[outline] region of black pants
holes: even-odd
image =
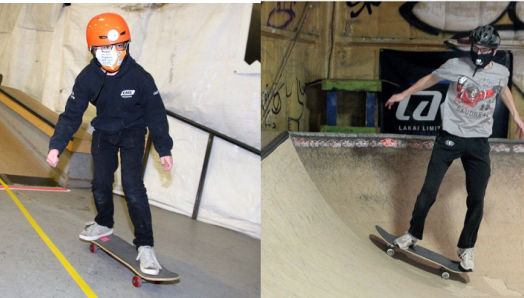
[[[467,201],[467,211],[463,229],[458,244],[458,248],[473,248],[475,244],[483,213],[484,198],[491,171],[489,154],[490,148],[487,138],[464,138],[452,135],[444,131],[437,136],[428,167],[424,184],[420,193],[417,198],[411,221],[410,234],[419,239],[422,239],[425,221],[430,208],[434,204],[440,186],[444,176],[449,167],[455,159],[461,158],[466,175]]]
[[[91,150],[94,164],[94,175],[92,183],[92,192],[94,196],[95,205],[98,213],[94,221],[100,225],[112,228],[114,224],[113,217],[114,213],[113,192],[114,174],[118,166],[118,154],[120,150],[122,184],[131,220],[135,230],[135,238],[133,242],[137,247],[146,245],[153,246],[154,243],[150,208],[142,175],[142,169],[146,129],[141,127],[132,127],[113,135],[109,135],[99,131],[94,130]]]

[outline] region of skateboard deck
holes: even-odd
[[[100,248],[114,258],[134,272],[136,275],[132,280],[134,287],[141,287],[142,279],[149,282],[162,282],[179,281],[179,275],[166,269],[163,266],[158,275],[149,275],[141,272],[140,267],[140,263],[136,259],[138,252],[134,246],[119,237],[115,235],[110,235],[97,240],[91,241],[90,248],[90,252],[95,253],[99,247]]]
[[[405,251],[412,254],[431,262],[437,265],[441,266],[442,274],[442,278],[447,279],[449,278],[449,272],[459,273],[466,272],[471,272],[471,270],[465,270],[460,266],[460,262],[452,260],[442,255],[425,248],[419,245],[413,246],[415,247],[410,247]],[[394,244],[394,240],[399,237],[391,234],[386,231],[382,228],[376,224],[376,229],[381,237],[386,241],[387,245],[387,254],[393,257],[395,248],[401,250]]]

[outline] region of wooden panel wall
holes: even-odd
[[[311,123],[320,121],[309,117],[320,117],[317,110],[324,103],[317,98],[307,98],[306,90],[314,80],[327,78],[338,79],[359,79],[374,80],[379,79],[379,57],[380,49],[391,49],[411,51],[441,51],[450,50],[457,41],[456,37],[466,38],[468,32],[480,25],[489,24],[504,26],[504,30],[498,30],[502,37],[502,49],[511,50],[514,56],[514,86],[513,93],[519,113],[524,117],[523,75],[524,71],[517,62],[524,55],[521,41],[524,37],[518,26],[524,19],[524,4],[503,2],[325,2],[263,2],[261,14],[262,31],[262,107],[261,130],[266,131],[309,131]],[[516,12],[516,17],[509,18],[511,12]],[[514,131],[511,121],[510,131]],[[523,17],[518,16],[522,10]]]

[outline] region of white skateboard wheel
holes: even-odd
[[[388,255],[392,257],[395,253],[394,249],[390,248],[388,248],[386,252],[387,254]]]

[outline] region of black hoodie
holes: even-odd
[[[96,116],[91,123],[94,128],[107,134],[115,134],[126,128],[135,126],[148,127],[156,150],[161,157],[170,156],[173,142],[170,136],[165,107],[152,76],[139,65],[128,53],[128,54],[117,74],[113,76],[106,75],[104,85],[95,103],[96,107]],[[49,150],[56,149],[61,154],[82,122],[82,117],[90,102],[94,100],[104,80],[104,72],[94,59],[81,72],[76,78],[72,93],[66,103],[65,111],[60,115],[54,134],[50,141]]]

